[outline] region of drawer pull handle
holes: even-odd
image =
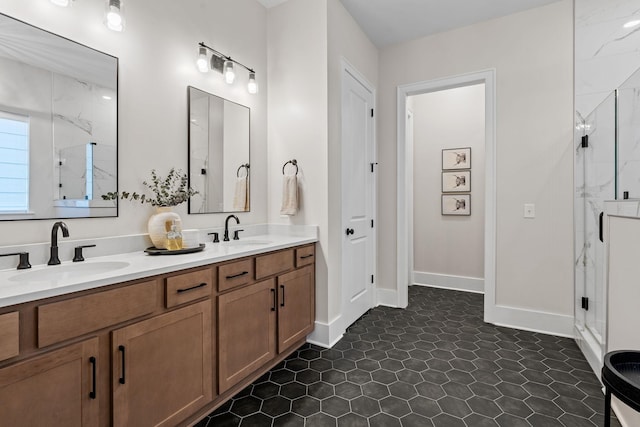
[[[119,383],[121,384],[125,384],[125,347],[121,344],[118,348],[118,349],[121,353],[122,373],[121,377],[119,379]]]
[[[197,285],[187,288],[181,289],[177,289],[177,293],[182,293],[207,286],[207,283],[202,283],[198,285]]]
[[[272,294],[272,304],[271,311],[276,311],[276,293],[275,289],[271,288],[270,290]]]
[[[246,271],[243,271],[243,272],[233,275],[226,276],[226,279],[232,279],[240,277],[248,274],[250,272]]]
[[[89,394],[90,399],[96,399],[97,395],[96,373],[97,363],[96,358],[92,356],[92,357],[89,358],[89,362],[91,363],[92,367],[92,390]]]
[[[284,285],[280,285],[282,297],[282,300],[280,306],[283,307],[285,306],[285,289]]]
[[[300,259],[306,259],[314,256],[312,255],[314,254],[308,254],[310,255],[301,256]]]

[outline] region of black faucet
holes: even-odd
[[[58,256],[58,251],[57,240],[58,230],[61,229],[62,233],[65,238],[69,237],[69,232],[67,227],[65,223],[61,221],[54,223],[52,228],[51,239],[50,258],[47,265],[58,265],[61,263]]]
[[[225,221],[225,227],[223,241],[227,242],[227,241],[231,240],[229,238],[229,234],[228,223],[231,218],[235,219],[236,223],[239,224],[240,224],[238,217],[232,214],[228,216]]]

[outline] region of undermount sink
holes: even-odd
[[[48,266],[38,270],[21,272],[9,278],[10,281],[27,282],[55,282],[72,279],[83,276],[88,276],[110,272],[130,266],[129,262],[119,261],[107,261],[99,262],[66,264],[57,266]]]
[[[273,241],[265,240],[232,240],[228,242],[223,242],[224,246],[264,246],[273,243]]]

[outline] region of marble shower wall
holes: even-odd
[[[624,24],[635,19],[640,19],[640,0],[575,0],[575,88],[576,110],[582,117],[586,117],[612,92],[640,68],[640,26],[624,28]]]
[[[116,146],[117,142],[116,127],[112,125],[117,122],[117,96],[114,90],[52,72],[53,89],[52,94],[53,128],[53,140],[56,153],[54,160],[57,172],[53,178],[58,186],[56,199],[75,199],[84,200],[91,196],[99,202],[102,194],[116,190]],[[87,190],[87,182],[93,183],[92,188]],[[94,146],[87,149],[88,143]]]
[[[623,199],[623,192],[629,192],[629,198],[640,198],[640,71],[638,71],[620,87],[618,97],[618,199]]]

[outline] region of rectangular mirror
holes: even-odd
[[[250,210],[250,159],[249,154],[250,138],[250,112],[249,108],[190,86],[188,90],[189,122],[189,186],[199,193],[190,198],[188,213],[193,214],[231,212],[245,212]]]
[[[117,115],[118,59],[114,57],[4,15],[0,14],[0,68],[2,75],[0,82],[0,220],[46,219],[117,216],[117,201],[103,201],[100,196],[117,190]]]

